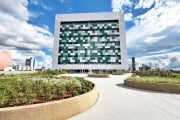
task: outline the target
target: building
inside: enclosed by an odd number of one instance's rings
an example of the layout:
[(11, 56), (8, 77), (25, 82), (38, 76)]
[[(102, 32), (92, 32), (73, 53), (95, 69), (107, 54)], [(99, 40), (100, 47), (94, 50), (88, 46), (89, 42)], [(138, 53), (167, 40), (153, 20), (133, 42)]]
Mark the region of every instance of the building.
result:
[(32, 62), (31, 64), (32, 58), (31, 56), (29, 59), (28, 57), (25, 61), (25, 66), (31, 66)]
[(132, 71), (135, 71), (136, 69), (135, 61), (135, 57), (132, 57)]
[(151, 70), (151, 67), (147, 65), (143, 64), (141, 65), (143, 66), (139, 67), (139, 71), (147, 71)]
[(108, 71), (121, 70), (128, 70), (127, 55), (125, 35), (124, 18), (122, 13), (118, 12), (109, 12), (107, 13), (92, 13), (70, 14), (60, 14), (56, 15), (55, 24), (54, 46), (53, 51), (53, 60), (52, 65), (53, 69), (70, 70), (80, 70), (87, 71), (104, 70)]
[(30, 71), (34, 70), (35, 63), (35, 59), (31, 57), (29, 59), (28, 57), (25, 61), (25, 64), (26, 70)]
[(15, 69), (12, 69), (14, 68), (7, 66), (9, 67), (4, 68), (3, 71), (15, 71)]

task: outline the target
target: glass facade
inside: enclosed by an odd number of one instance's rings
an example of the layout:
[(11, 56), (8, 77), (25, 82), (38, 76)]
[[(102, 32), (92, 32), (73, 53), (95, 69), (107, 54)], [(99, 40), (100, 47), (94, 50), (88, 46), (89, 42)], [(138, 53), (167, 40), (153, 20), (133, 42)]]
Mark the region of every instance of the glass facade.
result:
[(59, 36), (59, 41), (58, 64), (121, 64), (121, 57), (120, 40), (119, 25), (118, 20), (108, 20), (106, 21), (90, 21), (66, 22), (62, 22), (60, 23)]

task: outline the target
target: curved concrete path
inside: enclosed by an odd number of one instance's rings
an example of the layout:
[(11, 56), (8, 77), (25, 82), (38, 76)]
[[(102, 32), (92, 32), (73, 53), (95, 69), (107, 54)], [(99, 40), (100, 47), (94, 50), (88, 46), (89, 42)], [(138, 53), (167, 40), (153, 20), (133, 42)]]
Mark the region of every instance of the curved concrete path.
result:
[[(85, 112), (78, 115), (68, 120), (180, 120), (180, 94), (172, 94), (166, 93), (141, 90), (131, 88), (123, 86), (123, 80), (130, 76), (130, 74), (125, 74), (127, 75), (117, 76), (113, 76), (110, 78), (92, 78), (86, 77), (86, 79), (94, 82), (97, 86), (99, 90), (99, 98), (96, 104), (91, 108)], [(72, 75), (75, 76), (87, 76), (84, 74), (75, 74), (77, 75)]]

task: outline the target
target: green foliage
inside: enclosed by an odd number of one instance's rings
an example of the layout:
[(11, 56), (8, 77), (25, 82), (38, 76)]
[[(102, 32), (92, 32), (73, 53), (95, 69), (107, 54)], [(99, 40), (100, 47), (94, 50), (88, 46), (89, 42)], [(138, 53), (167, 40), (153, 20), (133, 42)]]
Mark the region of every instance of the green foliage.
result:
[(6, 74), (2, 73), (1, 72), (0, 76), (4, 76)]
[(92, 73), (87, 75), (89, 76), (87, 77), (91, 77), (102, 78), (107, 78), (111, 75), (109, 74), (102, 74)]
[(180, 79), (179, 78), (167, 77), (132, 77), (127, 80), (129, 80), (143, 82), (148, 82), (163, 83), (167, 83), (176, 84), (180, 84)]
[(82, 94), (83, 92), (82, 93), (82, 88), (78, 88), (77, 91), (78, 93)]
[(178, 78), (180, 79), (180, 74), (177, 73), (173, 73), (173, 77)]
[(170, 71), (138, 71), (134, 74), (141, 76), (152, 76), (165, 77), (173, 77), (173, 73)]
[(74, 96), (78, 96), (80, 94), (76, 91), (74, 91), (72, 95)]
[(118, 70), (115, 72), (111, 74), (115, 75), (123, 75), (125, 72), (122, 70)]
[(58, 70), (47, 70), (45, 71), (40, 72), (38, 73), (49, 75), (53, 75), (64, 74), (68, 73), (66, 71)]
[(84, 80), (80, 80), (81, 84), (81, 88), (78, 88), (77, 91), (82, 94), (87, 92), (91, 90), (92, 88), (93, 90), (94, 84), (89, 81)]
[(94, 84), (90, 82), (83, 79), (80, 79), (72, 77), (56, 77), (57, 73), (51, 72), (53, 71), (47, 71), (49, 72), (27, 74), (7, 75), (2, 75), (0, 78), (0, 107), (14, 106), (21, 105), (31, 104), (44, 102), (54, 100), (66, 98), (73, 96), (76, 96), (87, 92), (94, 88)]
[(85, 88), (83, 88), (82, 91), (82, 93), (85, 93), (89, 91)]
[(55, 86), (57, 89), (57, 95), (61, 97), (64, 97), (66, 95), (67, 89), (66, 91), (66, 87), (67, 86), (63, 85), (58, 84), (60, 85), (55, 85)]

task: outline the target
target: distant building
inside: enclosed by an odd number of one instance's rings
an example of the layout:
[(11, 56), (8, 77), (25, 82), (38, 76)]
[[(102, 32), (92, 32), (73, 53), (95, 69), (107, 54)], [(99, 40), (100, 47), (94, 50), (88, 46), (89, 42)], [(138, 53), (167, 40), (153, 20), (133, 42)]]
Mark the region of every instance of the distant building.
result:
[(139, 67), (139, 71), (146, 71), (151, 70), (151, 67), (147, 65), (143, 64), (141, 65), (143, 66)]
[(32, 61), (32, 57), (28, 58), (25, 60), (25, 66), (31, 66), (32, 62), (31, 64)]
[(7, 67), (2, 70), (4, 71), (14, 71), (16, 70), (12, 68), (14, 67)]
[(28, 57), (25, 61), (25, 64), (26, 68), (25, 69), (29, 71), (35, 70), (34, 69), (35, 63), (35, 59), (31, 57), (29, 59)]
[(45, 71), (45, 67), (41, 67), (43, 68), (36, 68), (35, 71)]
[(180, 74), (180, 69), (175, 69), (170, 71), (172, 71), (172, 72)]
[(18, 71), (20, 66), (19, 64), (15, 65), (16, 64), (12, 65), (12, 68), (16, 71)]
[(125, 35), (124, 18), (123, 14), (119, 12), (110, 12), (106, 13), (92, 13), (70, 14), (60, 14), (56, 15), (54, 46), (53, 53), (53, 64), (52, 62), (53, 69), (72, 70), (76, 71), (80, 70), (85, 71), (101, 70), (105, 71), (114, 70), (128, 70), (127, 54), (126, 45)]
[(136, 69), (135, 61), (135, 57), (132, 57), (132, 71), (135, 71)]

